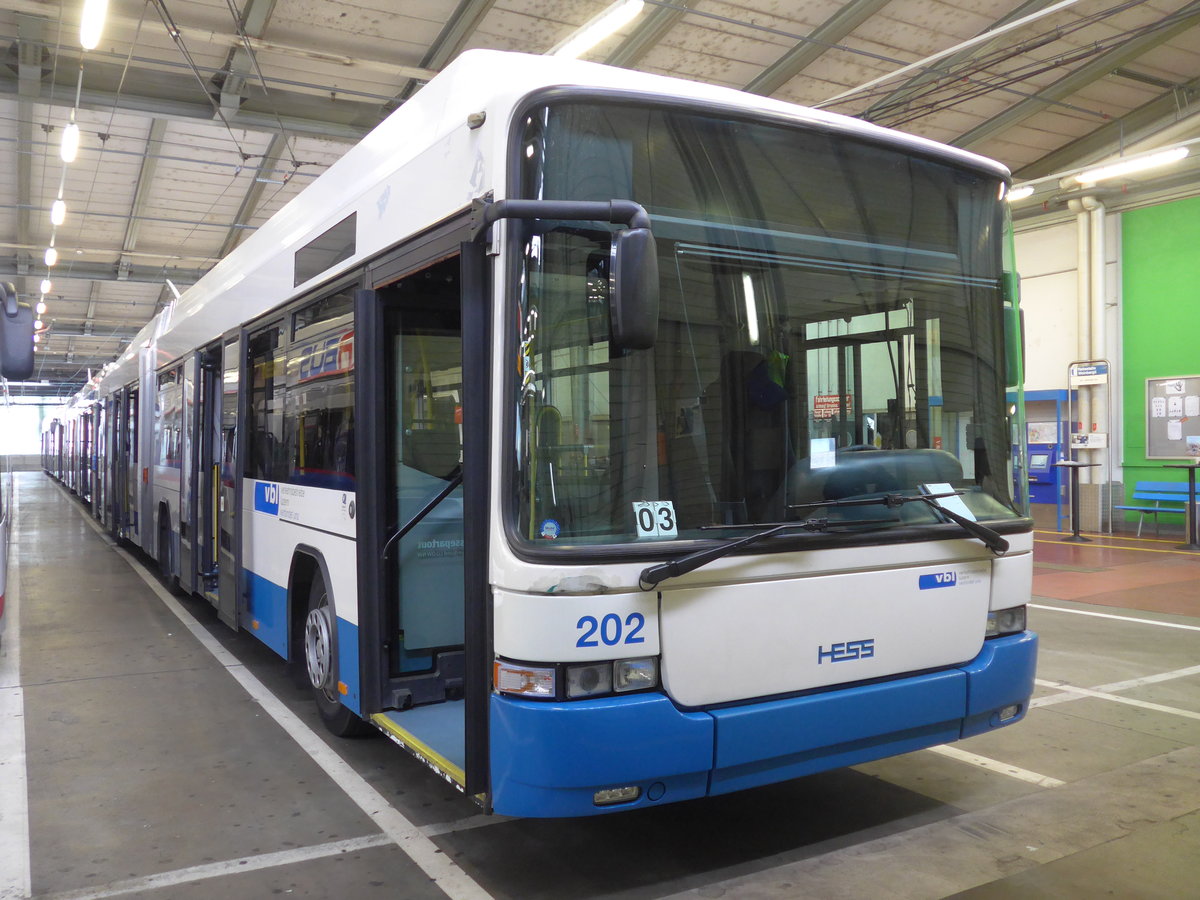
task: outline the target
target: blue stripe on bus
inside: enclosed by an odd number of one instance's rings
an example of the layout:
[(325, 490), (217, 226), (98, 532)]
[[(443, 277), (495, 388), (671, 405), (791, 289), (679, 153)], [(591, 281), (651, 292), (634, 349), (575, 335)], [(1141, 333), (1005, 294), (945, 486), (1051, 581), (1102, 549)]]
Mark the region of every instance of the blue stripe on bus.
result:
[(288, 658), (287, 587), (280, 586), (253, 572), (245, 570), (247, 590), (247, 610), (243, 622), (251, 633), (283, 658)]
[[(1031, 694), (1038, 636), (1028, 633), (987, 641), (974, 661), (953, 669), (848, 689), (708, 711), (680, 711), (664, 694), (652, 693), (569, 703), (541, 703), (493, 694), (491, 700), (491, 756), (494, 810), (499, 814), (524, 816), (580, 816), (734, 791), (924, 748), (1020, 721)], [(638, 800), (606, 808), (593, 805), (596, 790), (634, 785), (641, 789)], [(1018, 716), (999, 723), (999, 709), (1016, 703), (1022, 707)]]
[(361, 715), (360, 671), (359, 660), (359, 634), (357, 625), (337, 617), (337, 645), (339, 680), (347, 687), (347, 692), (342, 695), (342, 703), (357, 714)]

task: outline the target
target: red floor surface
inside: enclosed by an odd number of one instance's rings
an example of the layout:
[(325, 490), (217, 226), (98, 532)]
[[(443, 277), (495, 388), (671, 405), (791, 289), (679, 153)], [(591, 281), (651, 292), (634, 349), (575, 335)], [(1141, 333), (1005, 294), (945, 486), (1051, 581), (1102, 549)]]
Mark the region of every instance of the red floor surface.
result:
[(1177, 540), (1135, 538), (1092, 534), (1088, 543), (1064, 542), (1058, 532), (1035, 532), (1033, 593), (1035, 597), (1085, 602), (1101, 605), (1200, 617), (1200, 552), (1179, 550)]

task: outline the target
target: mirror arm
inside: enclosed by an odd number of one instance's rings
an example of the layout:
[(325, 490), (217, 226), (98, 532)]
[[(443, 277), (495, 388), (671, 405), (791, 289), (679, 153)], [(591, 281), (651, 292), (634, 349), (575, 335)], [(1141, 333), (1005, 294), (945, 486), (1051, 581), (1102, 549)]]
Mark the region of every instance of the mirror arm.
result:
[(473, 232), (475, 238), (484, 233), (492, 224), (501, 219), (549, 219), (573, 221), (602, 221), (634, 228), (649, 228), (650, 218), (644, 207), (635, 202), (627, 200), (594, 201), (507, 200), (496, 201), (476, 200), (472, 208)]

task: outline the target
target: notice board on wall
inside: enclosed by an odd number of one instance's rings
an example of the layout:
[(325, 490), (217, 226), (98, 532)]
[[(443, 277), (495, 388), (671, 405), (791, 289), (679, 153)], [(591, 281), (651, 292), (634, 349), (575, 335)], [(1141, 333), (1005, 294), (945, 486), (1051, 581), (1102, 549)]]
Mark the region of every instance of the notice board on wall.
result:
[(1146, 459), (1200, 459), (1200, 376), (1173, 376), (1146, 379)]

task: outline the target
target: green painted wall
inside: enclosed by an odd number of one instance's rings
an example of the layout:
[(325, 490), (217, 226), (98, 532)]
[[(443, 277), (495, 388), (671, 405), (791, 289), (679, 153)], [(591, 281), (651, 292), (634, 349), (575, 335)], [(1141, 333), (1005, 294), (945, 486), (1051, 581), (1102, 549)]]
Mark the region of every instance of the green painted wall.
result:
[(1161, 468), (1171, 460), (1147, 460), (1145, 456), (1145, 378), (1200, 374), (1200, 198), (1195, 198), (1122, 213), (1122, 224), (1124, 436), (1123, 456), (1127, 499), (1138, 480), (1186, 481), (1186, 473)]

